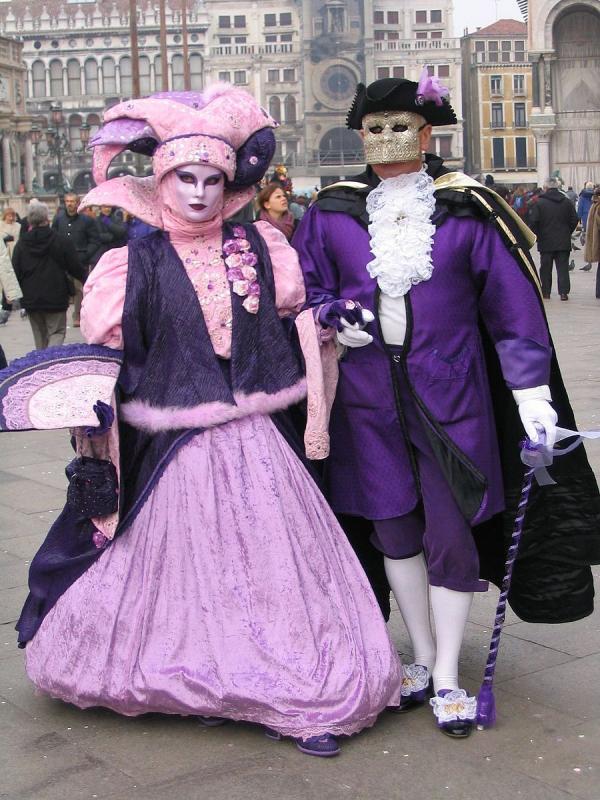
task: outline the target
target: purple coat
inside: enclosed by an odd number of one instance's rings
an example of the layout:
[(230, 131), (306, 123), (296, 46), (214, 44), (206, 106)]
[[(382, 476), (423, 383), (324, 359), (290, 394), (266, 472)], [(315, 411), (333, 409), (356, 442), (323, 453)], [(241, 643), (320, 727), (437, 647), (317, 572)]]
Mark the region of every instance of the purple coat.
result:
[[(449, 216), (442, 220), (435, 234), (432, 255), (434, 270), (431, 280), (415, 285), (405, 298), (408, 325), (404, 351), (404, 377), (408, 381), (432, 439), (432, 445), (466, 518), (473, 524), (485, 521), (505, 507), (499, 451), (480, 325), (481, 320), (498, 354), (504, 380), (511, 390), (548, 384), (552, 352), (544, 315), (535, 290), (491, 223), (474, 218)], [(418, 503), (418, 491), (396, 404), (390, 356), (381, 338), (378, 319), (367, 328), (375, 340), (364, 348), (348, 349), (340, 364), (340, 378), (331, 420), (331, 455), (328, 472), (331, 503), (335, 511), (377, 520), (406, 514)], [(305, 215), (293, 241), (301, 260), (309, 306), (340, 298), (357, 300), (377, 315), (379, 290), (376, 281), (369, 276), (365, 265), (372, 259), (368, 232), (353, 216), (313, 206)]]

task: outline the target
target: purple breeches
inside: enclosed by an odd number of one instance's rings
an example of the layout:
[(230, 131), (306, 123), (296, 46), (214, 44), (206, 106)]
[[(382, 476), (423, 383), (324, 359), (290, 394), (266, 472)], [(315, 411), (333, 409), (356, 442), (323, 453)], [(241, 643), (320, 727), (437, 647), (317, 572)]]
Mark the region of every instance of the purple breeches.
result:
[(375, 532), (372, 537), (372, 544), (388, 557), (394, 559), (408, 558), (424, 551), (427, 563), (430, 585), (440, 586), (457, 591), (486, 591), (488, 583), (479, 579), (479, 557), (469, 524), (460, 511), (429, 443), (421, 418), (399, 369), (400, 396), (407, 435), (413, 450), (420, 482), (422, 499), (415, 509), (405, 515), (388, 519), (374, 521)]

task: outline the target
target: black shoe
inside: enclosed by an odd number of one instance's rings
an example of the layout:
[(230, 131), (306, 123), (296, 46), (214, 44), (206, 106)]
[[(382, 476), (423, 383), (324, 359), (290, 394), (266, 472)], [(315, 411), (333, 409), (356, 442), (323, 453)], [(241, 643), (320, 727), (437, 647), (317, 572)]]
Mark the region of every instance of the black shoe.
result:
[(569, 265), (569, 271), (574, 271), (575, 267), (575, 263), (572, 259)]
[(406, 713), (416, 708), (423, 706), (433, 695), (433, 680), (429, 670), (424, 666), (417, 664), (403, 665), (402, 694), (399, 705), (394, 707), (389, 707), (390, 711), (401, 714)]
[(560, 300), (563, 301), (568, 301), (569, 299), (568, 295), (566, 294), (561, 294), (560, 296)]
[(580, 271), (590, 271), (592, 267), (591, 263), (587, 263), (589, 264), (585, 264), (581, 269), (580, 267)]
[(469, 737), (475, 725), (477, 698), (468, 696), (466, 690), (458, 689), (456, 690), (441, 690), (429, 701), (437, 721), (437, 725), (441, 732), (454, 739)]
[(543, 299), (548, 300), (550, 299), (550, 294), (543, 294)]

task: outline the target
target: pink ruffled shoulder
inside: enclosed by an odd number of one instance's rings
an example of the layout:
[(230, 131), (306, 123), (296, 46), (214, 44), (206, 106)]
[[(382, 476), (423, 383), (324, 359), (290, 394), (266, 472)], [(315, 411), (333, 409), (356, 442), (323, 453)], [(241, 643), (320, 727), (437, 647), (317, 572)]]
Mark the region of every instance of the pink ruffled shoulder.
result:
[(267, 244), (273, 267), (274, 278), (276, 293), (276, 304), (281, 317), (298, 314), (304, 306), (306, 297), (304, 283), (297, 253), (280, 231), (265, 221), (259, 220), (254, 223), (258, 231)]
[(128, 263), (128, 246), (112, 249), (102, 256), (88, 278), (84, 286), (81, 313), (81, 333), (88, 344), (101, 344), (116, 349), (123, 349), (122, 319), (125, 297)]

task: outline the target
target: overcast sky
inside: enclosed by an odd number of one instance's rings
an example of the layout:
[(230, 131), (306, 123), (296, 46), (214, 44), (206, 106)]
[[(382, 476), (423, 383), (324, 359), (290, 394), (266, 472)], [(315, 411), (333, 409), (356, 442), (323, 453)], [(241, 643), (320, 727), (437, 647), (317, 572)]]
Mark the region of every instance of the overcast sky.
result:
[(471, 32), (475, 31), (477, 27), (484, 27), (494, 22), (498, 19), (515, 19), (523, 22), (516, 0), (454, 0), (454, 19), (456, 36), (462, 36), (465, 27)]

